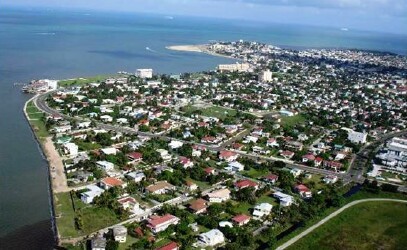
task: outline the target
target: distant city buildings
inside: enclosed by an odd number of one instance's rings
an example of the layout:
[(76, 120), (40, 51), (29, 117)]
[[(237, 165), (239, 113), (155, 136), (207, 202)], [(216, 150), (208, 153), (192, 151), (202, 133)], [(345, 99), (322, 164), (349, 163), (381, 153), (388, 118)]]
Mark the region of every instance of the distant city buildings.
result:
[(266, 71), (261, 72), (258, 77), (260, 82), (268, 82), (272, 81), (272, 72), (270, 70), (266, 70)]
[(234, 72), (232, 71), (244, 72), (248, 71), (250, 67), (250, 64), (246, 63), (237, 63), (233, 64), (222, 64), (218, 65), (218, 70), (222, 72)]
[(135, 75), (141, 78), (152, 78), (153, 74), (153, 69), (137, 69)]

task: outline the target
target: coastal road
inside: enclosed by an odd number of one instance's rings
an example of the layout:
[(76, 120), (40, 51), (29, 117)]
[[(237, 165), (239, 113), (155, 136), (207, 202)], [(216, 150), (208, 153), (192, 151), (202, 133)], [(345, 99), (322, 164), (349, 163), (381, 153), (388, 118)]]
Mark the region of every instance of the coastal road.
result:
[(352, 202), (347, 204), (336, 211), (332, 213), (320, 221), (316, 224), (305, 230), (305, 231), (294, 237), (282, 245), (276, 248), (278, 250), (282, 250), (287, 248), (319, 227), (345, 210), (348, 208), (361, 203), (368, 202), (390, 202), (407, 203), (407, 200), (394, 199), (378, 198), (372, 198), (370, 199), (365, 199), (354, 201)]

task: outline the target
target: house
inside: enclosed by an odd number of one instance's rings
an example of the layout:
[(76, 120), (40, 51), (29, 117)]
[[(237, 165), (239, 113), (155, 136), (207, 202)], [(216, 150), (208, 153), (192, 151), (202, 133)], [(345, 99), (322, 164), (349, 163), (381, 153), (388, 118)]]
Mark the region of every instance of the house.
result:
[(114, 164), (110, 162), (104, 161), (97, 161), (96, 164), (96, 166), (106, 171), (110, 171), (114, 169)]
[(163, 231), (167, 229), (170, 225), (177, 225), (180, 219), (177, 217), (173, 215), (169, 214), (166, 214), (162, 216), (153, 215), (148, 218), (147, 223), (147, 227), (151, 229), (151, 231), (155, 234)]
[(170, 161), (172, 158), (170, 154), (169, 154), (167, 150), (163, 149), (157, 149), (156, 151), (159, 153), (164, 162)]
[(67, 143), (63, 144), (64, 153), (70, 156), (76, 156), (78, 153), (78, 146), (74, 143)]
[(274, 138), (270, 138), (267, 140), (267, 144), (265, 144), (269, 147), (279, 147), (279, 144), (278, 144), (276, 139)]
[(215, 144), (221, 141), (220, 140), (220, 139), (213, 136), (206, 136), (201, 139), (201, 143)]
[(118, 150), (116, 148), (110, 147), (108, 148), (106, 148), (100, 149), (101, 152), (106, 155), (116, 155), (116, 154)]
[(107, 177), (103, 179), (102, 179), (100, 183), (101, 187), (107, 190), (113, 187), (124, 187), (128, 184), (125, 183), (121, 180), (114, 177)]
[(209, 198), (209, 202), (218, 203), (225, 201), (230, 199), (230, 193), (231, 193), (229, 189), (225, 188), (223, 189), (221, 189), (213, 191), (207, 194), (208, 198)]
[(301, 151), (303, 148), (303, 144), (301, 142), (295, 141), (287, 141), (285, 145), (286, 147), (294, 150)]
[(135, 171), (133, 172), (127, 173), (125, 176), (130, 179), (135, 181), (136, 183), (141, 181), (146, 178), (145, 174), (143, 172), (139, 171)]
[(57, 133), (63, 133), (70, 132), (72, 128), (70, 125), (65, 125), (63, 126), (59, 126), (54, 128), (54, 131)]
[(337, 182), (338, 181), (338, 177), (333, 175), (327, 175), (329, 176), (325, 176), (323, 180), (326, 184), (332, 184)]
[(189, 191), (194, 191), (198, 189), (198, 185), (195, 183), (191, 181), (186, 181), (186, 184), (185, 184)]
[(294, 187), (294, 190), (298, 193), (304, 198), (310, 198), (312, 197), (312, 193), (310, 189), (304, 185), (303, 184), (299, 184)]
[(139, 152), (131, 152), (133, 153), (128, 153), (127, 156), (129, 159), (130, 160), (135, 162), (139, 162), (142, 161), (142, 154)]
[(221, 244), (225, 242), (225, 238), (223, 234), (220, 230), (216, 229), (213, 229), (205, 233), (201, 233), (198, 237), (198, 240), (197, 245), (201, 246), (202, 247), (213, 247), (217, 245)]
[(146, 187), (147, 192), (151, 193), (152, 194), (162, 194), (166, 193), (171, 190), (175, 190), (177, 188), (166, 181), (159, 181), (154, 184), (150, 185)]
[(304, 163), (309, 162), (313, 162), (315, 160), (315, 156), (313, 154), (307, 153), (309, 154), (305, 154), (302, 158), (302, 162)]
[(180, 156), (179, 159), (180, 164), (184, 167), (182, 168), (188, 169), (186, 168), (190, 168), (194, 166), (194, 164), (192, 160), (186, 157), (182, 156)]
[(232, 219), (233, 223), (239, 226), (242, 226), (246, 224), (250, 221), (251, 217), (247, 215), (243, 214), (241, 214), (234, 216)]
[(243, 144), (239, 143), (233, 143), (232, 146), (233, 149), (237, 150), (241, 150), (244, 146)]
[(325, 161), (327, 160), (323, 161), (323, 166), (327, 168), (330, 168), (337, 172), (343, 168), (343, 164), (339, 162), (333, 161)]
[(204, 169), (205, 173), (208, 175), (214, 175), (215, 173), (215, 169), (211, 168), (212, 167), (208, 167)]
[(286, 159), (290, 159), (294, 156), (294, 152), (286, 150), (284, 151), (283, 151), (279, 154), (282, 156)]
[(225, 170), (229, 171), (230, 172), (239, 172), (244, 170), (244, 165), (236, 161), (232, 161), (234, 162), (230, 162), (226, 168), (225, 166)]
[(95, 238), (91, 239), (91, 250), (105, 250), (106, 248), (107, 243), (106, 239), (101, 236), (96, 236)]
[(293, 203), (294, 199), (292, 196), (285, 194), (281, 192), (276, 192), (272, 195), (280, 201), (280, 206), (285, 207), (289, 206)]
[(172, 140), (169, 144), (168, 146), (172, 149), (175, 149), (180, 148), (184, 145), (183, 144), (181, 141), (173, 140)]
[(113, 234), (114, 240), (120, 243), (124, 243), (126, 242), (127, 234), (127, 229), (126, 227), (122, 225), (118, 225), (113, 227)]
[(321, 166), (322, 162), (323, 162), (323, 158), (319, 157), (316, 157), (314, 161), (314, 165), (317, 167)]
[(100, 115), (100, 120), (103, 122), (112, 122), (113, 121), (113, 117), (112, 117), (109, 115), (102, 115), (101, 117)]
[(270, 174), (265, 176), (262, 178), (265, 182), (272, 184), (275, 184), (278, 179), (278, 176), (274, 174)]
[(303, 170), (296, 168), (294, 168), (290, 170), (290, 173), (295, 177), (296, 177), (300, 176), (303, 172)]
[(157, 250), (179, 250), (179, 247), (177, 243), (173, 241), (171, 241), (171, 242), (161, 247), (154, 249)]
[(100, 196), (104, 191), (104, 190), (96, 185), (92, 184), (93, 185), (89, 185), (84, 188), (84, 189), (88, 191), (86, 191), (81, 193), (81, 199), (84, 203), (88, 204), (92, 202), (94, 198)]
[(188, 208), (195, 214), (198, 214), (205, 213), (208, 206), (208, 202), (205, 200), (201, 198), (200, 198), (196, 200), (191, 202), (190, 203)]
[(253, 218), (258, 220), (264, 218), (262, 217), (267, 216), (271, 213), (272, 209), (272, 205), (268, 203), (262, 203), (255, 206), (253, 212)]
[(258, 183), (257, 183), (253, 181), (248, 179), (243, 179), (245, 180), (240, 180), (235, 183), (234, 185), (237, 191), (238, 190), (242, 190), (240, 189), (251, 187), (255, 189), (256, 191), (258, 187)]
[(137, 202), (135, 198), (128, 196), (126, 197), (124, 197), (117, 200), (119, 204), (123, 207), (123, 209), (127, 210), (132, 213), (134, 214), (138, 214), (143, 211), (140, 207), (139, 203)]
[(90, 121), (85, 121), (77, 123), (77, 127), (78, 129), (82, 129), (90, 127), (91, 123)]
[(202, 151), (206, 150), (207, 149), (203, 146), (195, 145), (196, 144), (192, 145), (192, 156), (195, 157), (200, 157), (202, 153)]
[(219, 159), (228, 162), (236, 161), (238, 157), (238, 154), (234, 152), (225, 150), (221, 150), (223, 151), (220, 151), (219, 155)]

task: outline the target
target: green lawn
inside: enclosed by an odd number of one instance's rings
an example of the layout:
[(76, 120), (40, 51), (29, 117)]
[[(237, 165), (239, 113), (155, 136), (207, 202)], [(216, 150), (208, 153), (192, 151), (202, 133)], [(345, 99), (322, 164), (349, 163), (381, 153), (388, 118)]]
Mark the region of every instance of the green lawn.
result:
[(102, 148), (102, 146), (100, 144), (96, 143), (80, 141), (76, 142), (76, 143), (78, 146), (80, 151), (86, 151), (98, 149)]
[(227, 116), (235, 116), (237, 112), (236, 110), (232, 109), (228, 109), (216, 106), (215, 106), (203, 109), (202, 110), (202, 115), (206, 116), (215, 117), (220, 118), (218, 119), (223, 119)]
[(250, 215), (251, 214), (249, 210), (255, 206), (253, 205), (252, 205), (247, 202), (236, 202), (234, 207), (233, 211), (238, 214), (243, 214)]
[(407, 244), (407, 208), (406, 204), (390, 202), (368, 202), (356, 205), (346, 210), (336, 217), (332, 219), (290, 247), (289, 249), (403, 249)]
[(281, 119), (281, 125), (284, 126), (289, 126), (287, 127), (293, 126), (297, 124), (304, 123), (306, 121), (304, 117), (301, 115), (296, 115), (294, 116), (282, 116)]
[(241, 172), (242, 174), (251, 178), (257, 179), (256, 178), (262, 177), (268, 174), (270, 172), (267, 169), (263, 170), (258, 170), (254, 168), (251, 168), (251, 169), (247, 171), (243, 171)]
[(75, 207), (81, 211), (83, 223), (84, 226), (82, 231), (76, 230), (74, 221), (75, 213), (72, 206), (72, 203), (69, 192), (65, 193), (60, 193), (55, 195), (56, 199), (55, 200), (56, 220), (59, 233), (62, 237), (73, 237), (88, 234), (103, 228), (107, 226), (113, 225), (119, 221), (113, 211), (112, 211), (107, 208), (101, 208), (90, 205), (87, 205), (81, 202), (78, 198), (74, 198)]
[(42, 121), (43, 113), (36, 107), (32, 101), (31, 101), (27, 103), (26, 110), (29, 120), (29, 122), (35, 133), (37, 137), (41, 140), (49, 135), (44, 122)]
[(191, 105), (183, 107), (183, 109), (186, 115), (192, 114), (194, 112), (198, 110), (199, 110), (203, 113), (201, 113), (203, 116), (214, 117), (221, 119), (223, 119), (227, 116), (231, 116), (233, 117), (236, 115), (237, 111), (233, 109), (229, 109), (221, 107), (215, 106), (210, 107), (202, 109)]
[(279, 204), (276, 199), (270, 196), (271, 194), (267, 195), (264, 195), (258, 198), (256, 203), (258, 204), (261, 203), (268, 203), (274, 206), (278, 205)]
[(110, 75), (99, 75), (90, 77), (78, 78), (62, 80), (59, 81), (58, 84), (59, 87), (66, 87), (78, 85), (82, 85), (94, 82), (100, 82), (105, 80), (110, 77), (116, 77), (121, 75), (116, 74), (112, 74)]

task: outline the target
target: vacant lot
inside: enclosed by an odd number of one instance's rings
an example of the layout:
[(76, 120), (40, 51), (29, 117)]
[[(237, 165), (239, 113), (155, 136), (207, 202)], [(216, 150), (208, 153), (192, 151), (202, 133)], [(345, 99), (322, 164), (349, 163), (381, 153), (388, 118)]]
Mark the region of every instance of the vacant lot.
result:
[(61, 87), (67, 87), (71, 86), (82, 85), (95, 82), (101, 82), (107, 79), (107, 78), (120, 76), (121, 75), (113, 74), (111, 75), (99, 75), (90, 77), (82, 78), (78, 78), (62, 80), (59, 81), (58, 84)]
[[(94, 206), (85, 204), (76, 197), (74, 196), (73, 202), (75, 206), (77, 212), (74, 211), (70, 194), (68, 193), (60, 193), (55, 195), (55, 204), (56, 220), (58, 229), (61, 236), (65, 238), (70, 237), (74, 237), (88, 234), (103, 228), (114, 224), (119, 222), (114, 212), (106, 208), (101, 208)], [(77, 214), (81, 214), (83, 222), (83, 229), (79, 232), (75, 227), (75, 218)]]
[(297, 115), (293, 116), (282, 116), (281, 119), (281, 125), (284, 126), (290, 127), (296, 125), (296, 124), (300, 124), (305, 122), (305, 118), (301, 115)]
[(199, 107), (189, 105), (182, 108), (186, 115), (188, 115), (197, 112), (201, 115), (211, 117), (215, 117), (220, 119), (224, 119), (228, 116), (232, 117), (236, 116), (237, 111), (233, 109), (225, 108), (217, 106), (213, 106), (205, 108), (197, 108)]
[(366, 202), (349, 208), (296, 243), (292, 245), (289, 249), (404, 249), (407, 244), (407, 208), (406, 204), (391, 202)]

